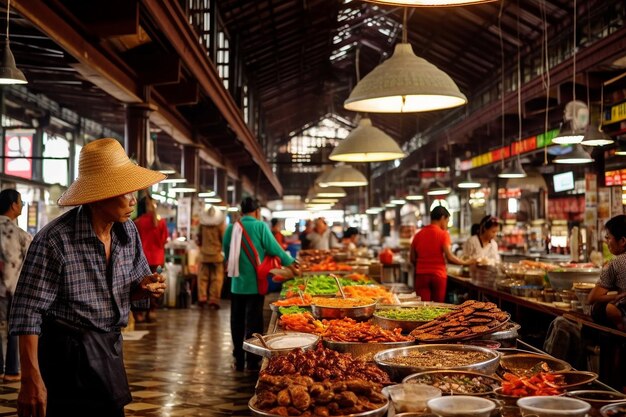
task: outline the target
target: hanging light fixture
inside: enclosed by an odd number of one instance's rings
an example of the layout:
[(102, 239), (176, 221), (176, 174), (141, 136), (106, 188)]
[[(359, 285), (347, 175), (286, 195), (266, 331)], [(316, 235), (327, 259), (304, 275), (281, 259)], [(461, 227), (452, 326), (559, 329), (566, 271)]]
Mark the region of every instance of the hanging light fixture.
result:
[(614, 143), (613, 138), (604, 132), (600, 123), (597, 127), (590, 125), (588, 127), (581, 144), (587, 146), (603, 146), (608, 145)]
[(4, 43), (4, 50), (1, 56), (2, 60), (0, 62), (0, 84), (6, 85), (15, 84), (27, 84), (26, 78), (22, 71), (17, 68), (16, 65), (15, 60), (10, 48), (9, 33), (9, 26), (10, 0), (7, 2), (6, 19), (6, 35)]
[(364, 117), (359, 122), (358, 126), (344, 139), (336, 146), (328, 158), (333, 161), (352, 162), (374, 162), (385, 161), (404, 158), (406, 155), (398, 145), (394, 139), (381, 130), (373, 126), (370, 118)]
[(602, 130), (602, 123), (604, 115), (604, 110), (603, 106), (604, 102), (603, 95), (604, 88), (604, 84), (602, 84), (601, 91), (600, 116), (597, 128), (591, 126), (588, 126), (587, 130), (581, 144), (588, 146), (603, 146), (608, 145), (614, 143), (613, 138), (607, 134)]
[(584, 150), (580, 144), (575, 144), (573, 147), (572, 152), (556, 157), (553, 162), (560, 164), (585, 164), (590, 163), (594, 161), (590, 154)]
[(480, 4), (498, 1), (496, 0), (366, 0), (366, 1), (379, 4), (399, 6), (420, 7), (443, 7), (460, 6)]
[(413, 189), (409, 191), (409, 193), (405, 196), (406, 200), (411, 201), (419, 201), (424, 200), (424, 193), (420, 190), (422, 189)]
[(588, 108), (586, 104), (576, 100), (576, 63), (577, 41), (577, 1), (574, 0), (573, 11), (573, 49), (572, 54), (573, 76), (572, 80), (573, 98), (571, 102), (567, 103), (564, 114), (565, 121), (556, 137), (552, 139), (552, 142), (558, 144), (574, 144), (581, 143), (585, 135), (585, 131), (588, 123)]
[(462, 189), (472, 189), (479, 188), (481, 187), (481, 183), (472, 180), (471, 175), (469, 171), (467, 171), (467, 175), (466, 175), (465, 179), (458, 183), (457, 186)]
[(564, 145), (581, 143), (585, 135), (585, 131), (581, 129), (577, 129), (573, 127), (573, 121), (568, 121), (563, 123), (559, 132), (557, 136), (552, 139), (552, 143)]
[(407, 203), (406, 199), (397, 197), (392, 197), (389, 202), (395, 205), (403, 205)]
[(617, 150), (615, 151), (615, 155), (624, 156), (626, 156), (626, 142), (622, 141), (619, 141)]
[(467, 98), (448, 75), (424, 59), (416, 56), (407, 40), (407, 13), (405, 8), (402, 38), (402, 42), (396, 45), (392, 56), (373, 70), (361, 80), (357, 84), (343, 105), (347, 110), (364, 112), (383, 113), (400, 113), (419, 112), (451, 108), (467, 104)]
[(437, 196), (450, 194), (451, 190), (451, 189), (438, 180), (435, 180), (429, 187), (427, 193), (427, 195), (432, 196)]
[(329, 186), (324, 188), (318, 186), (314, 186), (312, 192), (315, 197), (326, 198), (341, 198), (346, 196), (348, 194), (342, 188)]
[[(498, 174), (498, 177), (503, 178), (525, 178), (527, 175), (521, 163), (519, 151), (514, 160), (511, 161), (509, 165)], [(522, 80), (521, 75), (521, 58), (520, 49), (518, 43), (517, 58), (517, 75), (518, 79), (517, 88), (518, 121), (518, 144), (521, 140), (522, 136), (522, 119), (521, 96), (521, 84)], [(519, 16), (518, 16), (517, 24), (518, 38), (519, 40)]]
[(368, 181), (363, 174), (354, 168), (348, 165), (338, 165), (328, 174), (324, 181), (327, 186), (342, 187), (353, 187), (364, 186), (368, 184)]
[(498, 174), (498, 177), (503, 178), (522, 178), (527, 177), (527, 174), (523, 168), (519, 155), (512, 160), (510, 164), (503, 170)]

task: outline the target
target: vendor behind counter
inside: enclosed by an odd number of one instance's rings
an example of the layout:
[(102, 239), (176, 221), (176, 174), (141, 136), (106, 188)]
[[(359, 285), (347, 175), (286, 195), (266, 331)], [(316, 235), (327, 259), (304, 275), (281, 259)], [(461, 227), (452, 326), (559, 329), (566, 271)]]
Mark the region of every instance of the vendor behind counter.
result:
[(496, 217), (489, 215), (482, 219), (478, 226), (478, 232), (474, 235), (470, 237), (464, 246), (464, 257), (476, 260), (480, 264), (484, 264), (495, 265), (501, 261), (498, 251), (498, 247), (495, 238), (499, 230), (500, 222)]

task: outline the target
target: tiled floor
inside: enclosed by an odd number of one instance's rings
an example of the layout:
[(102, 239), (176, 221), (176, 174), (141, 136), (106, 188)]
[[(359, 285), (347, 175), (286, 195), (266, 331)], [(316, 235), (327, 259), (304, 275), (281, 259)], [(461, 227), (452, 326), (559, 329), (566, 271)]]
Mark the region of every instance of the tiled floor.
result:
[[(135, 330), (149, 330), (148, 334), (135, 341), (125, 340), (124, 345), (126, 367), (134, 401), (126, 407), (126, 416), (209, 416), (214, 417), (237, 416), (249, 416), (247, 403), (253, 393), (258, 374), (234, 372), (230, 367), (232, 361), (229, 325), (230, 312), (228, 302), (224, 300), (222, 310), (176, 309), (159, 311), (158, 324), (137, 325)], [(0, 416), (16, 416), (16, 401), (19, 383), (0, 385)]]

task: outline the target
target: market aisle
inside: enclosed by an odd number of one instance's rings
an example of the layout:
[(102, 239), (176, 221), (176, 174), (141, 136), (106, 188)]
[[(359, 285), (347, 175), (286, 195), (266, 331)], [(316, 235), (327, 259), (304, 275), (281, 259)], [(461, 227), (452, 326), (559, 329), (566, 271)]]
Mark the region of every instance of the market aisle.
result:
[[(158, 310), (158, 324), (137, 325), (136, 331), (149, 330), (147, 334), (139, 340), (125, 340), (124, 346), (126, 367), (134, 401), (126, 407), (126, 416), (208, 416), (215, 417), (238, 416), (250, 416), (246, 403), (253, 394), (257, 373), (237, 373), (230, 368), (232, 361), (229, 327), (230, 308), (227, 300), (222, 300), (222, 309), (217, 311), (193, 309)], [(19, 383), (0, 385), (0, 416), (14, 416)]]

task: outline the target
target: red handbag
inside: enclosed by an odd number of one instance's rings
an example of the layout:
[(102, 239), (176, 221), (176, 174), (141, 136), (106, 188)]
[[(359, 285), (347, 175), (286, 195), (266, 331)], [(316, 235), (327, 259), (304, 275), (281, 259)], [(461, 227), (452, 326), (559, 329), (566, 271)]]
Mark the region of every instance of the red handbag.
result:
[(242, 247), (252, 265), (255, 267), (257, 280), (257, 286), (259, 295), (266, 295), (268, 291), (269, 285), (268, 277), (270, 269), (281, 268), (281, 259), (277, 256), (266, 255), (261, 263), (258, 253), (245, 229), (240, 221), (238, 222), (242, 229), (242, 234), (247, 244), (242, 243)]

